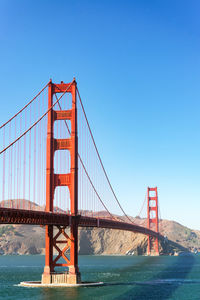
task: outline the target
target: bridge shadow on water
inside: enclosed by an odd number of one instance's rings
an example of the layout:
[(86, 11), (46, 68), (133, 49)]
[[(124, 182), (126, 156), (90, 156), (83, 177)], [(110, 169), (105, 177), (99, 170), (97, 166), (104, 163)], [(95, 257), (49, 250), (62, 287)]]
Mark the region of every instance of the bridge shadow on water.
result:
[[(110, 277), (111, 281), (106, 282), (106, 277), (104, 277), (105, 268), (102, 273), (100, 271), (98, 278), (105, 282), (103, 286), (82, 288), (61, 288), (41, 289), (41, 300), (70, 299), (82, 300), (86, 299), (111, 300), (113, 299), (118, 300), (146, 300), (185, 299), (189, 300), (189, 298), (175, 298), (174, 294), (178, 287), (184, 284), (190, 284), (194, 282), (196, 284), (195, 280), (188, 280), (189, 274), (194, 266), (196, 257), (191, 255), (192, 256), (164, 257), (140, 257), (139, 260), (132, 263), (128, 266), (123, 268), (115, 268), (111, 270), (107, 269), (110, 273), (119, 275), (116, 280), (115, 276)], [(196, 282), (199, 286), (200, 281)]]
[[(147, 299), (163, 299), (174, 299), (170, 297), (172, 297), (176, 289), (181, 285), (187, 282), (185, 280), (192, 269), (195, 261), (195, 256), (191, 255), (192, 256), (184, 256), (172, 257), (173, 261), (171, 264), (159, 271), (158, 269), (154, 268), (152, 270), (153, 276), (148, 276), (147, 275), (148, 279), (143, 281), (123, 282), (113, 283), (108, 283), (105, 285), (122, 286), (135, 286), (132, 288), (130, 288), (119, 296), (113, 298), (117, 300), (136, 299), (140, 300)], [(159, 257), (148, 257), (148, 260), (145, 260), (140, 266), (144, 273), (145, 273), (144, 267), (149, 265), (153, 267), (154, 264)], [(192, 280), (188, 282), (189, 284)]]

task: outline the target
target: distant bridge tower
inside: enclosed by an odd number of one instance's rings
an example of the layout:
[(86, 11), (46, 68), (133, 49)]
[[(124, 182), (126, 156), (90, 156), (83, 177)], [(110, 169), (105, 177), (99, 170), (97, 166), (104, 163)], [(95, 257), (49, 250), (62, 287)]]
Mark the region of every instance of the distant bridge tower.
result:
[[(147, 190), (147, 228), (153, 230), (158, 233), (159, 233), (159, 227), (158, 208), (158, 196), (157, 187), (153, 188), (148, 187)], [(158, 237), (156, 237), (148, 236), (147, 255), (159, 255), (159, 244)]]
[[(45, 263), (44, 272), (42, 276), (42, 283), (46, 284), (61, 283), (68, 283), (75, 284), (80, 282), (80, 275), (78, 267), (78, 225), (77, 221), (78, 215), (78, 148), (77, 125), (77, 114), (76, 91), (76, 82), (74, 79), (71, 83), (64, 84), (66, 83), (55, 84), (50, 81), (48, 88), (48, 107), (47, 140), (46, 185), (46, 212), (54, 212), (54, 194), (56, 186), (66, 186), (69, 188), (70, 198), (70, 210), (71, 214), (70, 231), (69, 235), (65, 232), (66, 226), (57, 226), (58, 231), (54, 237), (53, 225), (46, 225), (46, 233), (45, 240), (46, 244), (45, 253)], [(62, 150), (66, 150), (70, 151), (71, 165), (69, 174), (54, 174), (54, 152)], [(72, 108), (69, 110), (63, 110), (57, 111), (52, 108), (53, 102), (53, 95), (57, 93), (67, 93), (71, 93), (72, 99)], [(71, 136), (67, 139), (54, 139), (54, 122), (60, 120), (71, 120)], [(55, 267), (68, 267), (68, 272), (58, 273), (55, 272)], [(53, 252), (54, 248), (58, 253), (56, 257), (53, 256)], [(70, 251), (70, 255), (65, 254), (68, 249)], [(61, 258), (64, 261), (60, 261)]]

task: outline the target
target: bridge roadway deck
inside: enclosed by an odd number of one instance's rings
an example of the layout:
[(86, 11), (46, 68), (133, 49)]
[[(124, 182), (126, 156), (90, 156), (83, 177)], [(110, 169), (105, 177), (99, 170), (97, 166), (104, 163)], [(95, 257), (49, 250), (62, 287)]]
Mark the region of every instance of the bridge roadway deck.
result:
[(27, 210), (8, 208), (4, 208), (0, 207), (0, 224), (16, 224), (39, 225), (46, 225), (65, 226), (69, 226), (73, 222), (77, 222), (79, 227), (89, 227), (106, 228), (130, 231), (143, 234), (148, 235), (155, 237), (161, 237), (158, 233), (141, 226), (139, 226), (133, 223), (128, 223), (120, 221), (108, 219), (91, 217), (84, 216), (80, 215), (76, 216), (72, 216), (67, 214), (63, 214), (40, 211)]

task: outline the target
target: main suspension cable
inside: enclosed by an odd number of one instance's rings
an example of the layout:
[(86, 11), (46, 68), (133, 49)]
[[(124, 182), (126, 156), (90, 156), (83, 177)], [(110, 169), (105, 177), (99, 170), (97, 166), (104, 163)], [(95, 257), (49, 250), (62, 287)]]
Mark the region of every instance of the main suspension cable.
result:
[(44, 91), (51, 81), (51, 79), (42, 89), (35, 97), (31, 100), (19, 111), (12, 117), (6, 122), (1, 126), (0, 125), (0, 129), (1, 129), (14, 119), (16, 117), (25, 109), (37, 98), (40, 94)]
[(145, 196), (145, 197), (141, 208), (139, 212), (138, 216), (140, 216), (142, 212), (146, 201), (147, 195), (146, 193)]
[[(115, 218), (110, 212), (102, 200), (95, 187), (94, 186), (94, 185), (87, 171), (85, 166), (79, 153), (78, 152), (78, 157), (82, 166), (87, 177), (95, 193), (105, 209), (111, 217), (112, 219), (116, 219)], [(71, 133), (68, 125), (66, 121), (66, 120), (64, 121), (69, 134), (70, 136), (71, 134)], [(62, 109), (62, 108), (59, 102), (58, 101), (58, 105), (60, 109), (61, 111)], [(55, 93), (56, 99), (58, 99), (56, 94)]]
[(63, 93), (58, 99), (44, 114), (31, 126), (22, 134), (16, 139), (0, 152), (0, 154), (4, 153), (4, 152), (17, 142), (19, 140), (26, 134), (41, 121), (48, 113), (61, 99), (65, 94), (71, 86), (75, 80), (73, 80)]
[(109, 179), (107, 173), (105, 169), (101, 158), (95, 142), (90, 126), (87, 118), (83, 104), (81, 98), (78, 88), (77, 87), (77, 92), (79, 99), (84, 115), (89, 131), (95, 148), (96, 152), (100, 162), (102, 168), (105, 176), (112, 192), (114, 196), (114, 197), (118, 204), (125, 217), (132, 223), (134, 224), (134, 223), (130, 218), (125, 212), (122, 207), (116, 195)]

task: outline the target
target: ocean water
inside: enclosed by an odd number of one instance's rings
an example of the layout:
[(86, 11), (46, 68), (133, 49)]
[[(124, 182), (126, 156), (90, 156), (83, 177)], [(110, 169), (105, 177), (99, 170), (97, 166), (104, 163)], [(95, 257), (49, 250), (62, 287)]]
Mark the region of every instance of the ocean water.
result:
[(106, 285), (98, 287), (60, 288), (30, 288), (18, 286), (21, 281), (37, 281), (41, 279), (44, 263), (44, 256), (0, 256), (0, 299), (10, 299), (15, 300), (30, 299), (43, 300), (76, 299), (103, 299), (123, 299), (160, 299), (189, 300), (196, 299), (200, 300), (200, 256), (192, 255), (188, 256), (169, 257), (165, 256), (158, 257), (114, 256), (79, 256), (79, 265), (82, 276), (82, 280), (96, 282), (103, 281)]

